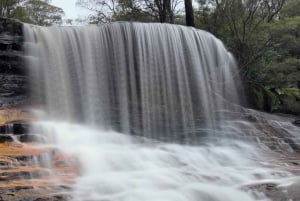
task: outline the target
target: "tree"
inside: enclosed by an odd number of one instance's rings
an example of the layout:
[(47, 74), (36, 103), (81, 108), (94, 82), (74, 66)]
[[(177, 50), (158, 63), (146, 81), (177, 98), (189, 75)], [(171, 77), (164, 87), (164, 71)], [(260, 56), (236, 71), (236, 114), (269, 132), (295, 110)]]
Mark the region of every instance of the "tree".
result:
[(192, 4), (192, 0), (184, 0), (185, 8), (186, 24), (187, 26), (191, 26), (195, 27), (194, 17), (194, 13)]
[(12, 14), (18, 5), (19, 4), (24, 1), (22, 0), (1, 0), (0, 3), (0, 17), (5, 17), (7, 18), (12, 17)]
[(283, 6), (282, 12), (280, 13), (280, 17), (282, 18), (289, 17), (293, 17), (300, 16), (300, 1), (298, 0), (286, 0), (286, 2)]
[(44, 26), (48, 26), (54, 24), (61, 24), (62, 22), (62, 17), (64, 13), (62, 9), (57, 7), (50, 4), (52, 2), (49, 0), (1, 0), (0, 3), (0, 17), (15, 18), (20, 20), (24, 22), (40, 25)]
[(212, 32), (224, 41), (230, 50), (235, 56), (244, 75), (247, 76), (251, 66), (259, 59), (274, 45), (274, 41), (270, 32), (270, 24), (280, 19), (280, 11), (281, 11), (286, 0), (210, 0), (204, 4), (199, 12), (203, 11), (207, 12), (200, 17), (203, 27), (204, 28)]
[(174, 23), (174, 16), (175, 10), (177, 6), (179, 3), (179, 1), (165, 0), (143, 0), (145, 1), (140, 1), (141, 4), (143, 9), (148, 15), (153, 17), (158, 21), (162, 23), (166, 22), (170, 23)]
[(77, 5), (93, 12), (88, 18), (89, 22), (93, 24), (103, 23), (108, 22), (119, 20), (149, 21), (166, 22), (170, 23), (174, 23), (175, 19), (176, 9), (180, 2), (180, 0), (77, 0)]
[(24, 4), (24, 5), (28, 12), (29, 16), (29, 17), (35, 24), (43, 26), (49, 26), (53, 24), (61, 24), (62, 22), (62, 17), (64, 16), (64, 12), (61, 8), (54, 6), (50, 4), (50, 0), (27, 0)]
[(12, 11), (11, 16), (11, 17), (19, 20), (26, 23), (35, 24), (35, 22), (31, 20), (30, 16), (29, 15), (28, 11), (25, 7), (19, 6), (18, 6)]

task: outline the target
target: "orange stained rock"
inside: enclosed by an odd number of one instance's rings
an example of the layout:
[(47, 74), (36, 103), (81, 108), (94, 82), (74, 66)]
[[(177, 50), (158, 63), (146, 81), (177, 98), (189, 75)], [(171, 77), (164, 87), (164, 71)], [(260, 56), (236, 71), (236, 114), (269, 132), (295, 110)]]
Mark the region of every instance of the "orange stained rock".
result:
[(71, 185), (74, 181), (74, 177), (68, 176), (62, 176), (58, 177), (44, 177), (39, 179), (21, 180), (13, 180), (5, 182), (0, 182), (0, 188), (7, 188), (20, 187), (20, 186), (24, 187), (28, 186), (39, 187), (56, 186), (61, 185)]
[(31, 143), (32, 144), (27, 144), (12, 142), (7, 142), (3, 143), (0, 143), (0, 156), (22, 156), (39, 155), (39, 154), (48, 152), (55, 149), (54, 147), (43, 145)]
[[(23, 166), (15, 167), (8, 169), (0, 170), (0, 174), (5, 172), (9, 173), (18, 172), (26, 172), (43, 171), (53, 173), (53, 174), (58, 173), (61, 175), (63, 173), (67, 174), (68, 175), (77, 175), (77, 168), (76, 163), (72, 163), (64, 166), (57, 166), (53, 165), (52, 167), (47, 168), (36, 166), (38, 165), (32, 166)], [(10, 162), (8, 158), (7, 160), (9, 162)], [(0, 160), (3, 161), (1, 158)]]
[(28, 179), (20, 180), (22, 179), (13, 179), (5, 181), (0, 181), (0, 188), (13, 188), (18, 186), (23, 187), (29, 186), (38, 187), (44, 187), (62, 185), (69, 185), (73, 183), (75, 179), (79, 174), (79, 168), (78, 162), (74, 156), (63, 153), (54, 146), (36, 143), (26, 143), (8, 142), (4, 143), (0, 143), (0, 161), (11, 163), (15, 156), (31, 156), (49, 152), (54, 151), (51, 155), (52, 167), (41, 167), (37, 164), (33, 164), (29, 163), (26, 165), (21, 165), (0, 169), (0, 174), (4, 174), (8, 173), (17, 174), (23, 172), (41, 172), (42, 174), (40, 178)]
[[(61, 151), (55, 146), (42, 143), (31, 143), (10, 142), (0, 143), (0, 161), (5, 163), (0, 167), (0, 174), (4, 175), (2, 180), (0, 182), (0, 188), (3, 188), (26, 187), (30, 186), (35, 187), (43, 187), (63, 185), (69, 185), (73, 183), (75, 179), (79, 174), (79, 165), (78, 160), (74, 156), (66, 154)], [(12, 108), (10, 109), (0, 109), (0, 125), (4, 124), (11, 121), (20, 120), (25, 120), (29, 121), (33, 119), (32, 115), (23, 108)], [(37, 156), (44, 153), (50, 153), (49, 155), (52, 166), (50, 167), (42, 167), (35, 163), (18, 161), (18, 156)], [(5, 175), (9, 174), (16, 175), (24, 173), (25, 172), (39, 172), (42, 174), (38, 174), (38, 178), (26, 179), (19, 179), (20, 177), (6, 177)], [(4, 179), (8, 178), (8, 180)]]
[(33, 116), (24, 108), (11, 108), (1, 109), (0, 107), (0, 125), (5, 124), (7, 122), (18, 120), (28, 120), (28, 121), (33, 119)]
[(4, 156), (0, 155), (0, 161), (5, 162), (11, 162), (11, 158), (7, 156)]

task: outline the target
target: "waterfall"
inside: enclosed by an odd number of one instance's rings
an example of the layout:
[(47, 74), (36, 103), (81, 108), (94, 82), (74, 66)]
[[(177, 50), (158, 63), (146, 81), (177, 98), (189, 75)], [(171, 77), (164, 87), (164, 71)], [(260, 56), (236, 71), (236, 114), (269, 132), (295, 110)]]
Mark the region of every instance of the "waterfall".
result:
[(34, 86), (33, 90), (40, 99), (40, 103), (45, 106), (48, 117), (80, 122), (102, 128), (115, 129), (121, 132), (137, 134), (148, 137), (159, 137), (172, 138), (176, 132), (189, 136), (198, 126), (216, 127), (216, 121), (222, 118), (217, 112), (229, 107), (227, 98), (232, 102), (238, 104), (240, 99), (236, 88), (238, 79), (236, 66), (234, 60), (225, 48), (222, 42), (207, 32), (181, 26), (176, 26), (164, 24), (114, 23), (109, 25), (82, 27), (32, 27), (25, 30), (30, 42), (36, 43), (29, 52), (35, 59), (29, 61), (33, 74)]
[(267, 200), (265, 195), (255, 190), (255, 186), (267, 182), (279, 184), (291, 182), (294, 174), (279, 168), (270, 169), (274, 162), (261, 153), (271, 153), (270, 141), (274, 149), (293, 151), (293, 147), (278, 135), (273, 138), (268, 133), (271, 124), (275, 125), (294, 141), (299, 130), (288, 121), (267, 116), (268, 120), (259, 120), (257, 116), (265, 116), (240, 107), (243, 95), (236, 65), (232, 56), (226, 49), (221, 41), (208, 32), (191, 28), (166, 24), (147, 24), (122, 22), (97, 26), (75, 27), (42, 27), (25, 25), (25, 41), (26, 59), (30, 72), (32, 84), (32, 99), (38, 111), (36, 126), (49, 136), (50, 142), (79, 159), (81, 174), (74, 183), (72, 196), (75, 201), (98, 201), (102, 200), (121, 201), (151, 201), (155, 200), (172, 201), (240, 201)]

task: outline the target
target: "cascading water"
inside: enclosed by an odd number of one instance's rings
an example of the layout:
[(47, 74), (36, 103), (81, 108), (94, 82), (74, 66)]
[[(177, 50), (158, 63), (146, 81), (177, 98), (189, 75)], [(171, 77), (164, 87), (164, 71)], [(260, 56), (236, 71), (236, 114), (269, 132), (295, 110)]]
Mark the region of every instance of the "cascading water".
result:
[[(41, 110), (38, 116), (41, 121), (36, 124), (52, 137), (53, 143), (78, 157), (82, 173), (74, 186), (74, 200), (83, 201), (120, 200), (207, 201), (231, 201), (264, 200), (265, 196), (252, 192), (241, 191), (243, 186), (272, 179), (277, 182), (283, 178), (288, 179), (291, 174), (280, 170), (271, 170), (264, 164), (257, 162), (265, 160), (252, 145), (253, 141), (243, 142), (235, 139), (242, 136), (257, 138), (253, 133), (257, 128), (250, 122), (229, 117), (240, 111), (240, 94), (237, 89), (240, 84), (236, 75), (236, 68), (234, 60), (220, 41), (209, 33), (186, 27), (163, 24), (115, 23), (99, 26), (77, 27), (46, 27), (25, 26), (26, 39), (25, 46), (33, 83), (33, 98)], [(169, 143), (180, 142), (187, 145)]]
[[(238, 96), (232, 78), (232, 71), (236, 72), (234, 61), (221, 42), (210, 34), (205, 32), (178, 26), (154, 24), (117, 23), (98, 27), (94, 26), (82, 28), (59, 27), (45, 28), (32, 28), (28, 36), (37, 41), (35, 56), (38, 60), (30, 64), (35, 74), (33, 80), (37, 82), (34, 90), (40, 93), (46, 106), (47, 114), (51, 117), (82, 122), (104, 128), (113, 128), (126, 133), (135, 133), (149, 137), (170, 136), (175, 133), (185, 131), (194, 130), (200, 121), (203, 125), (212, 126), (219, 117), (215, 112), (226, 107), (226, 103), (221, 97), (229, 97), (238, 104)], [(223, 82), (228, 82), (227, 85), (219, 85)]]

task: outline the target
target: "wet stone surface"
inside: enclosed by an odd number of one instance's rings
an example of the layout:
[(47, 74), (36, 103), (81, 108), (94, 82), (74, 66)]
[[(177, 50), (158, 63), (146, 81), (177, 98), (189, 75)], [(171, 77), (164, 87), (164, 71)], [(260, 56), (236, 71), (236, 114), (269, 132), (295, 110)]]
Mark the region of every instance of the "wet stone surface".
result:
[(41, 133), (32, 133), (30, 128), (32, 118), (26, 110), (22, 109), (7, 109), (5, 110), (0, 110), (0, 201), (69, 201), (71, 198), (71, 186), (75, 178), (78, 174), (78, 162), (74, 156), (70, 156), (64, 153), (55, 146), (47, 144), (47, 138)]
[(27, 103), (28, 97), (28, 83), (29, 81), (25, 64), (23, 48), (23, 25), (20, 21), (10, 19), (0, 18), (0, 107), (9, 107), (22, 105)]
[(300, 119), (296, 119), (298, 120), (293, 121), (293, 124), (299, 127), (300, 127)]

